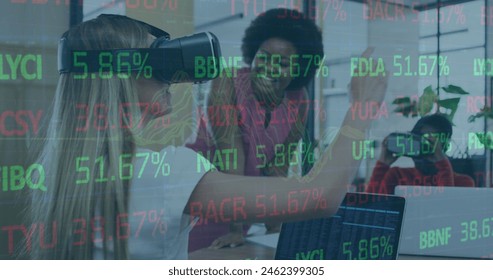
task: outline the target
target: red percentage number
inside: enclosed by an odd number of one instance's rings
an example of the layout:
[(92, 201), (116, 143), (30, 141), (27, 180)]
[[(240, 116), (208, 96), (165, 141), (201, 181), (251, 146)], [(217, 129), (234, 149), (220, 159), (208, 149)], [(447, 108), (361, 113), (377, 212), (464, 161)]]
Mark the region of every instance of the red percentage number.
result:
[(334, 12), (335, 10), (335, 15), (333, 19), (334, 21), (339, 20), (345, 21), (347, 17), (347, 13), (343, 8), (344, 0), (325, 0), (323, 1), (327, 3), (326, 4), (324, 12), (323, 19), (326, 19), (327, 13), (331, 8)]
[(314, 189), (312, 192), (312, 199), (316, 202), (315, 207), (315, 209), (326, 209), (327, 207), (327, 202), (325, 198), (323, 198), (323, 189), (319, 188), (321, 189)]
[(155, 116), (154, 121), (154, 128), (164, 128), (169, 127), (170, 123), (170, 116), (168, 115), (163, 115), (162, 110), (161, 112), (161, 107), (160, 103), (156, 102), (151, 104), (151, 114)]
[(336, 11), (336, 14), (334, 20), (340, 20), (345, 21), (347, 17), (347, 12), (344, 10), (343, 9), (344, 0), (332, 0), (332, 9)]
[(452, 16), (455, 16), (456, 20), (456, 24), (464, 24), (466, 23), (466, 19), (464, 14), (463, 13), (463, 5), (454, 5), (454, 6), (450, 8), (448, 14), (447, 19), (447, 23), (449, 23)]
[(166, 234), (167, 230), (167, 222), (161, 219), (164, 215), (164, 209), (160, 209), (160, 213), (158, 217), (157, 210), (151, 210), (147, 212), (145, 211), (136, 212), (132, 215), (135, 216), (141, 216), (141, 218), (137, 229), (135, 233), (135, 237), (138, 237), (145, 223), (153, 224), (152, 236), (155, 237), (157, 231), (159, 228), (159, 233), (162, 237)]
[(161, 220), (161, 217), (165, 216), (164, 215), (164, 209), (161, 209), (159, 216), (158, 215), (156, 210), (150, 210), (148, 214), (148, 219), (149, 223), (153, 223), (154, 227), (152, 232), (152, 236), (155, 237), (156, 233), (156, 232), (159, 228), (159, 231), (160, 235), (164, 235), (167, 231), (167, 224), (166, 222)]
[[(302, 213), (306, 210), (307, 206), (311, 205), (314, 201), (315, 205), (314, 210), (327, 209), (327, 202), (325, 198), (323, 198), (323, 189), (319, 188), (320, 189), (312, 189), (314, 190), (308, 189), (299, 191), (292, 191), (288, 193), (288, 213), (291, 214), (297, 213), (300, 209)], [(302, 197), (300, 202), (297, 196), (301, 193)]]

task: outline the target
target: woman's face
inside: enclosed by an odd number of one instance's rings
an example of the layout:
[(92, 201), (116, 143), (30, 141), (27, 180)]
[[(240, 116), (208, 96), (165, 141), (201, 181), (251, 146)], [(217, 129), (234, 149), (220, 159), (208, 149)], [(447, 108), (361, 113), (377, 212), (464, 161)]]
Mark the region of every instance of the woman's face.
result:
[(163, 116), (170, 113), (172, 111), (171, 96), (169, 89), (170, 85), (166, 83), (161, 82), (155, 79), (137, 79), (138, 94), (139, 98), (139, 102), (145, 104), (145, 106), (139, 106), (143, 108), (147, 107), (153, 114), (147, 114), (148, 117), (155, 118)]
[[(443, 144), (444, 146), (447, 141), (448, 137), (444, 133), (433, 127), (428, 125), (424, 125), (418, 133), (431, 142), (429, 143), (435, 143), (437, 140), (441, 145), (433, 144), (434, 148), (434, 153), (419, 157), (420, 158), (413, 158), (414, 163), (416, 168), (424, 175), (435, 175), (438, 171), (435, 165), (435, 161), (433, 160), (437, 154), (441, 154), (445, 152), (442, 151)], [(430, 148), (426, 149), (429, 150)]]
[[(160, 117), (170, 113), (172, 111), (171, 96), (169, 91), (170, 85), (166, 83), (154, 79), (136, 78), (139, 102), (146, 105), (139, 107), (144, 108), (148, 108), (151, 112), (151, 114), (145, 112), (141, 112), (147, 116), (145, 121), (146, 123), (151, 119)], [(156, 38), (155, 36), (149, 34), (147, 41), (149, 47)]]
[(252, 66), (253, 79), (257, 82), (257, 90), (264, 94), (275, 94), (279, 97), (289, 85), (293, 79), (298, 75), (300, 71), (298, 63), (298, 59), (297, 50), (294, 45), (290, 42), (280, 38), (270, 38), (261, 44), (255, 56)]

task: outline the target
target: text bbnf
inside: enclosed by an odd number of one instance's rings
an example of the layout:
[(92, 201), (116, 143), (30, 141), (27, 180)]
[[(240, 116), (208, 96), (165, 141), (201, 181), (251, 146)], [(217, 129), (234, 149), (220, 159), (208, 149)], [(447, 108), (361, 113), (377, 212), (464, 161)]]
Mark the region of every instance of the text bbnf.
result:
[(419, 235), (419, 247), (421, 250), (426, 249), (443, 246), (445, 246), (449, 244), (449, 240), (451, 237), (451, 227), (444, 227), (446, 228), (434, 229), (426, 231), (421, 231)]
[(29, 134), (37, 135), (39, 131), (39, 123), (44, 111), (38, 110), (36, 114), (29, 110), (9, 110), (1, 113), (0, 116), (0, 136), (23, 136)]
[(0, 54), (0, 80), (18, 80), (16, 79), (35, 80), (33, 79), (42, 80), (42, 55), (27, 54), (23, 55), (19, 54), (15, 55), (7, 54)]
[[(195, 68), (194, 77), (202, 79), (206, 77), (209, 78), (216, 78), (219, 74), (219, 78), (224, 76), (230, 78), (237, 77), (237, 71), (242, 65), (242, 57), (238, 56), (229, 57), (227, 58), (222, 56), (218, 58), (211, 56), (206, 57), (202, 56), (195, 56)], [(219, 64), (219, 67), (216, 66)]]

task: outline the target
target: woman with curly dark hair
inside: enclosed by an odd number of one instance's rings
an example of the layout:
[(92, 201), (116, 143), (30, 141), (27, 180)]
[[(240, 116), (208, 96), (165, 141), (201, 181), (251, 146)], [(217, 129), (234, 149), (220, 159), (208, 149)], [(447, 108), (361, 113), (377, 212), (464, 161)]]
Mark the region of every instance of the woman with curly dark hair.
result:
[[(285, 9), (272, 9), (258, 16), (245, 31), (241, 46), (244, 62), (249, 66), (228, 73), (238, 73), (233, 77), (227, 74), (213, 81), (211, 93), (208, 100), (208, 129), (202, 124), (197, 142), (188, 147), (206, 154), (214, 155), (213, 163), (219, 163), (217, 167), (227, 173), (251, 176), (287, 176), (289, 167), (298, 164), (296, 156), (299, 141), (303, 136), (308, 113), (309, 101), (305, 86), (312, 80), (317, 69), (316, 60), (322, 61), (323, 55), (322, 35), (318, 27), (298, 11)], [(230, 233), (218, 238), (212, 243), (212, 247), (237, 246), (244, 242), (242, 224), (232, 224)], [(192, 234), (190, 250), (197, 249), (210, 242), (214, 236), (218, 236), (218, 226), (195, 228), (196, 238)], [(221, 151), (233, 149), (237, 154), (237, 160), (226, 169), (223, 164), (229, 160), (224, 152), (223, 159), (216, 159), (217, 150)], [(279, 230), (279, 224), (266, 224), (267, 230), (272, 233)]]

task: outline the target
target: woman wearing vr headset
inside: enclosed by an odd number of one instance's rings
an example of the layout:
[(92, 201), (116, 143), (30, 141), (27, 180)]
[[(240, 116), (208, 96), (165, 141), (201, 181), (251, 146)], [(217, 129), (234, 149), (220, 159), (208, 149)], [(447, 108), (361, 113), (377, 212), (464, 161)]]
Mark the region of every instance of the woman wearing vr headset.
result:
[[(203, 153), (214, 155), (216, 150), (235, 148), (238, 154), (237, 167), (220, 170), (227, 173), (250, 176), (276, 176), (287, 177), (289, 167), (299, 160), (292, 158), (298, 148), (298, 141), (304, 136), (307, 119), (310, 104), (306, 87), (315, 75), (318, 63), (324, 59), (322, 35), (315, 23), (296, 10), (280, 8), (266, 11), (253, 20), (245, 32), (241, 46), (244, 62), (249, 66), (235, 71), (225, 70), (221, 78), (214, 80), (208, 102), (208, 107), (212, 113), (208, 115), (209, 134), (203, 124), (199, 129), (199, 136), (196, 142), (188, 147)], [(230, 232), (219, 238), (220, 233), (225, 233), (225, 225), (206, 225), (194, 228), (191, 235), (191, 250), (209, 245), (214, 248), (220, 248), (226, 246), (237, 246), (244, 243), (244, 226), (240, 223), (230, 224)], [(279, 231), (280, 223), (266, 224), (267, 232)], [(235, 108), (234, 114), (225, 110), (214, 110), (218, 108)]]
[[(286, 179), (267, 177), (246, 177), (222, 173), (217, 171), (197, 170), (196, 161), (204, 159), (188, 148), (162, 145), (151, 152), (145, 144), (144, 128), (137, 126), (141, 122), (146, 126), (152, 125), (154, 120), (179, 108), (169, 98), (169, 83), (160, 79), (140, 77), (136, 69), (129, 75), (108, 75), (105, 71), (89, 75), (68, 71), (60, 75), (53, 110), (39, 162), (45, 166), (47, 192), (34, 191), (30, 211), (32, 222), (42, 226), (40, 236), (32, 236), (24, 246), (24, 253), (35, 259), (187, 259), (188, 233), (198, 219), (210, 214), (211, 207), (217, 207), (218, 217), (225, 220), (252, 222), (278, 222), (330, 216), (335, 213), (346, 192), (346, 186), (354, 175), (359, 162), (352, 158), (351, 141), (362, 138), (371, 121), (352, 120), (348, 111), (337, 138), (308, 175), (298, 179)], [(163, 36), (156, 28), (124, 16), (103, 15), (70, 29), (65, 35), (67, 48), (73, 51), (148, 48), (156, 37)], [(385, 93), (387, 82), (383, 77), (353, 78), (350, 89), (353, 100), (360, 102), (376, 101), (381, 102)], [(291, 202), (288, 208), (288, 194), (314, 189), (322, 190), (321, 198), (327, 200), (327, 208), (317, 207), (315, 201), (309, 201), (295, 210)], [(265, 216), (265, 209), (258, 205), (258, 196), (270, 197), (275, 194), (278, 198), (277, 209), (288, 209), (274, 216)], [(144, 109), (138, 106), (127, 106), (129, 110), (123, 114), (119, 111), (123, 104), (147, 103), (159, 104), (160, 113), (144, 119)], [(164, 176), (154, 168), (142, 169), (146, 162), (166, 158), (168, 170)], [(106, 129), (95, 129), (95, 124), (85, 130), (86, 123), (97, 124), (102, 118), (110, 122)], [(106, 110), (96, 112), (99, 104), (106, 104)], [(89, 111), (87, 115), (80, 116), (76, 110)], [(112, 127), (121, 121), (120, 127)]]
[[(368, 186), (366, 190), (368, 192), (386, 194), (393, 194), (394, 190), (397, 185), (443, 186), (451, 186), (474, 187), (475, 184), (473, 179), (467, 175), (456, 173), (453, 170), (450, 162), (445, 154), (452, 136), (452, 124), (444, 115), (438, 114), (432, 114), (434, 115), (424, 116), (416, 123), (411, 132), (413, 134), (422, 137), (421, 142), (426, 141), (426, 144), (421, 143), (419, 149), (425, 150), (425, 147), (429, 147), (430, 153), (411, 157), (415, 166), (414, 168), (408, 168), (390, 167), (401, 155), (410, 156), (403, 154), (399, 155), (394, 153), (388, 149), (389, 136), (384, 139), (380, 157), (375, 166)], [(405, 145), (405, 139), (400, 139), (400, 145)]]

